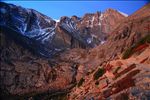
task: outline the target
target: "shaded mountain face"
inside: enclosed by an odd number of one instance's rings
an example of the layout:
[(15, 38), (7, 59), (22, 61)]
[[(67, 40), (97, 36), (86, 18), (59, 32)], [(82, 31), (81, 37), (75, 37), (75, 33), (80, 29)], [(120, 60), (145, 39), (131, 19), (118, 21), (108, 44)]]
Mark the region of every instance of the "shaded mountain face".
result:
[[(125, 17), (118, 12), (114, 10), (110, 9), (106, 10), (106, 12), (102, 13), (98, 12), (95, 14), (85, 14), (84, 18), (79, 18), (75, 16), (70, 17), (72, 18), (66, 17), (62, 17), (58, 23), (53, 20), (53, 19), (42, 14), (32, 9), (26, 9), (19, 6), (17, 6), (10, 4), (2, 3), (1, 1), (0, 8), (1, 6), (0, 26), (7, 30), (12, 31), (16, 34), (10, 34), (10, 36), (18, 35), (17, 36), (16, 40), (18, 40), (28, 47), (30, 49), (37, 54), (47, 57), (50, 57), (58, 52), (62, 51), (68, 48), (87, 48), (94, 47), (102, 43), (107, 40), (108, 33), (112, 31), (114, 25), (116, 24)], [(21, 38), (22, 40), (19, 39)]]
[(28, 49), (23, 45), (19, 43), (16, 42), (13, 37), (8, 36), (6, 31), (1, 31), (0, 34), (0, 44), (1, 42), (0, 49), (0, 55), (1, 53), (0, 62), (0, 81), (1, 79), (0, 85), (0, 89), (1, 91), (0, 96), (1, 100), (15, 100), (21, 98), (23, 99), (32, 97), (39, 94), (38, 100), (39, 99), (47, 98), (46, 95), (47, 93), (53, 95), (55, 95), (56, 92), (60, 92), (65, 93), (69, 91), (72, 86), (74, 86), (76, 71), (75, 64), (73, 63), (66, 62), (58, 63), (61, 62), (56, 60), (58, 59), (53, 60), (42, 58), (35, 55)]
[[(17, 6), (10, 4), (2, 3), (0, 4), (1, 8), (1, 16), (0, 24), (2, 28), (11, 31), (13, 31), (14, 34), (10, 34), (10, 36), (14, 35), (18, 35), (14, 37), (18, 37), (16, 39), (22, 41), (24, 44), (38, 54), (42, 55), (46, 57), (49, 57), (59, 51), (63, 50), (67, 48), (74, 47), (81, 47), (77, 45), (79, 45), (82, 44), (84, 48), (89, 47), (87, 43), (77, 34), (76, 30), (74, 31), (72, 31), (70, 27), (66, 29), (63, 27), (59, 30), (63, 30), (65, 31), (64, 34), (65, 36), (57, 31), (56, 33), (56, 27), (58, 27), (55, 21), (48, 17), (32, 9), (27, 9)], [(24, 38), (21, 40), (20, 39), (20, 38)], [(62, 24), (62, 26), (66, 26), (64, 25)], [(65, 39), (65, 40), (62, 39), (66, 38)]]
[[(53, 37), (55, 33), (54, 31), (56, 22), (50, 18), (32, 9), (26, 9), (19, 6), (16, 6), (11, 4), (1, 3), (0, 5), (1, 9), (0, 24), (2, 28), (10, 31), (10, 36), (12, 36), (16, 37), (16, 40), (20, 40), (22, 42), (28, 47), (39, 54), (46, 56), (49, 56), (55, 52), (52, 51), (54, 51), (51, 45), (50, 44), (52, 41)], [(21, 38), (22, 40), (19, 39)], [(12, 33), (14, 34), (11, 34)], [(14, 36), (15, 35), (17, 36)]]

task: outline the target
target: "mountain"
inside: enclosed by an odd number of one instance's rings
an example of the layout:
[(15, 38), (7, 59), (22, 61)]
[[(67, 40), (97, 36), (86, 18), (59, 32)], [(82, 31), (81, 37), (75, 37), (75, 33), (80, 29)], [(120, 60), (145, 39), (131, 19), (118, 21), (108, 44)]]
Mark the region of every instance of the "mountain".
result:
[[(62, 61), (67, 62), (74, 62), (78, 64), (78, 66), (76, 78), (76, 83), (77, 85), (73, 88), (69, 94), (68, 99), (69, 100), (81, 100), (85, 99), (90, 100), (90, 99), (103, 100), (112, 99), (119, 100), (138, 99), (140, 100), (144, 98), (148, 100), (150, 95), (149, 90), (149, 80), (148, 76), (150, 75), (149, 71), (150, 69), (150, 65), (149, 61), (150, 53), (149, 54), (150, 48), (149, 49), (150, 39), (150, 31), (149, 27), (150, 23), (149, 24), (150, 18), (149, 13), (144, 14), (140, 15), (143, 11), (144, 9), (144, 12), (148, 12), (149, 8), (145, 8), (150, 4), (147, 4), (138, 11), (137, 10), (138, 13), (129, 16), (123, 20), (122, 21), (122, 22), (115, 26), (114, 30), (110, 33), (110, 35), (105, 43), (87, 51), (82, 52), (77, 49), (70, 50), (63, 53), (57, 58), (61, 60)], [(133, 15), (139, 17), (132, 17)]]
[[(75, 41), (79, 43), (78, 44), (82, 43), (85, 48), (87, 46), (85, 41), (83, 41), (81, 37), (77, 34), (72, 34), (74, 33), (67, 34), (69, 33), (65, 32), (65, 35), (69, 37), (69, 45), (68, 43), (64, 43), (63, 45), (64, 40), (61, 39), (63, 38), (62, 36), (59, 40), (59, 35), (55, 32), (56, 26), (56, 22), (52, 19), (32, 9), (27, 9), (17, 6), (10, 4), (2, 3), (1, 1), (1, 18), (0, 23), (1, 27), (5, 27), (2, 29), (6, 29), (7, 27), (7, 30), (14, 31), (13, 34), (9, 34), (12, 35), (17, 35), (19, 38), (23, 38), (24, 41), (21, 40), (21, 43), (22, 42), (36, 53), (46, 57), (50, 57), (56, 53), (57, 52), (69, 47), (74, 44)], [(70, 32), (72, 31), (66, 30)], [(76, 37), (78, 38), (73, 38)]]
[[(65, 16), (60, 19), (60, 22), (56, 22), (51, 18), (36, 11), (32, 9), (26, 9), (22, 7), (13, 5), (14, 4), (8, 4), (1, 2), (0, 6), (1, 6), (0, 26), (7, 30), (12, 31), (16, 34), (10, 34), (10, 36), (13, 35), (17, 35), (18, 39), (17, 37), (16, 39), (24, 44), (35, 53), (45, 57), (51, 57), (57, 53), (66, 49), (71, 48), (89, 48), (94, 47), (105, 41), (107, 37), (107, 33), (111, 31), (113, 26), (118, 22), (124, 18), (124, 16), (119, 13), (115, 10), (109, 9), (104, 13), (104, 18), (103, 16), (102, 18), (103, 14), (101, 14), (101, 20), (100, 17), (100, 13), (92, 14), (91, 13), (91, 17), (87, 13), (83, 18), (79, 18), (71, 17), (73, 18), (65, 17)], [(95, 24), (92, 26), (85, 22), (87, 22), (88, 19), (89, 23)], [(92, 18), (93, 15), (93, 22), (88, 18)], [(102, 24), (102, 26), (99, 25)]]
[[(102, 64), (103, 63), (108, 62), (112, 60), (122, 58), (123, 53), (129, 48), (134, 47), (137, 42), (141, 39), (150, 34), (150, 29), (148, 28), (150, 23), (149, 22), (150, 18), (149, 13), (146, 14), (148, 15), (144, 14), (146, 15), (143, 17), (139, 15), (139, 17), (138, 18), (134, 18), (134, 20), (130, 17), (133, 15), (131, 15), (123, 20), (122, 21), (122, 22), (117, 24), (114, 29), (110, 34), (106, 42), (101, 45), (95, 47), (80, 55), (79, 53), (79, 56), (76, 52), (76, 55), (80, 57), (78, 57), (74, 59), (72, 58), (73, 60), (71, 61), (84, 61), (82, 62), (78, 62), (86, 65), (85, 66), (86, 68), (87, 66), (90, 71), (90, 67), (91, 69), (92, 70), (96, 68), (92, 66), (97, 66)], [(71, 56), (72, 51), (68, 52), (67, 51), (67, 55), (66, 59), (62, 59), (67, 61), (70, 60), (69, 55), (68, 57), (69, 53)], [(144, 7), (150, 4), (146, 4), (143, 8), (140, 9), (141, 12), (143, 11), (141, 9), (146, 8)], [(146, 13), (147, 12), (150, 10), (148, 9), (144, 9)], [(81, 57), (82, 58), (83, 55), (83, 59), (79, 59), (80, 60), (76, 59)], [(85, 70), (84, 74), (85, 73), (89, 72), (87, 71), (89, 70)], [(63, 55), (62, 57), (64, 58), (65, 56)]]
[(115, 25), (122, 21), (126, 16), (122, 15), (121, 13), (116, 10), (110, 9), (105, 10), (107, 11), (101, 12), (91, 13), (87, 13), (81, 18), (80, 18), (76, 16), (75, 15), (70, 18), (66, 16), (62, 17), (60, 20), (60, 22), (63, 22), (67, 20), (69, 25), (71, 25), (67, 27), (69, 28), (73, 28), (74, 26), (75, 30), (78, 30), (78, 32), (84, 40), (88, 42), (89, 45), (90, 43), (92, 47), (94, 47), (105, 42), (109, 34), (113, 29)]
[(150, 55), (150, 34), (149, 25), (150, 17), (149, 13), (142, 13), (149, 11), (149, 3), (130, 16), (126, 17), (120, 12), (115, 10), (109, 9), (102, 13), (98, 12), (95, 14), (85, 14), (83, 18), (73, 16), (70, 18), (66, 16), (61, 17), (60, 21), (56, 22), (52, 19), (32, 9), (27, 9), (14, 5), (0, 2), (0, 25), (1, 29), (0, 36), (1, 40), (0, 51), (1, 55), (0, 60), (1, 64), (0, 69), (0, 88), (1, 92), (0, 96), (2, 100), (14, 100), (18, 99), (37, 100), (65, 100), (63, 99), (72, 100), (81, 100), (85, 99), (90, 100), (113, 99), (117, 100), (138, 99), (149, 99), (150, 95), (149, 90), (150, 86), (149, 82), (150, 68), (149, 70), (150, 65), (149, 61)]
[[(50, 18), (32, 9), (26, 9), (19, 6), (11, 5), (13, 4), (7, 4), (2, 2), (0, 3), (1, 9), (1, 18), (0, 23), (1, 27), (5, 27), (2, 29), (10, 30), (8, 31), (13, 31), (12, 33), (10, 32), (9, 34), (10, 36), (17, 35), (18, 38), (14, 37), (17, 39), (19, 39), (19, 41), (22, 42), (28, 47), (34, 51), (35, 51), (39, 54), (43, 55), (47, 56), (46, 55), (50, 56), (53, 51), (52, 47), (49, 44), (49, 42), (50, 44), (54, 34), (55, 24), (56, 22)], [(21, 41), (20, 39), (21, 37), (22, 39)]]
[(106, 41), (107, 38), (109, 33), (113, 30), (114, 26), (120, 22), (126, 17), (120, 13), (116, 10), (111, 9), (107, 9), (107, 10), (103, 12), (99, 12), (93, 13), (95, 14), (89, 13), (85, 14), (81, 20), (81, 21), (78, 22), (77, 25), (78, 28), (82, 34), (90, 34), (92, 35), (92, 39), (98, 39), (99, 42), (100, 40), (100, 43), (104, 43), (102, 42)]
[[(138, 11), (132, 15), (131, 15), (125, 19), (118, 25), (116, 27), (112, 32), (110, 36), (105, 43), (94, 48), (84, 53), (78, 53), (78, 51), (69, 51), (65, 53), (67, 54), (62, 54), (63, 60), (68, 61), (70, 58), (77, 63), (79, 63), (77, 76), (76, 77), (77, 81), (77, 85), (73, 88), (71, 93), (69, 93), (69, 95), (68, 99), (70, 100), (74, 99), (75, 100), (92, 99), (101, 100), (110, 99), (119, 100), (138, 99), (140, 100), (144, 98), (148, 100), (150, 95), (149, 90), (149, 80), (148, 76), (150, 75), (149, 70), (150, 70), (150, 66), (149, 59), (150, 55), (149, 51), (150, 51), (149, 47), (150, 41), (150, 29), (148, 28), (150, 24), (149, 21), (150, 21), (150, 17), (149, 13), (142, 13), (144, 9), (144, 12), (148, 12), (150, 8), (147, 8), (149, 4), (147, 4), (142, 8)], [(133, 17), (133, 15), (134, 15), (139, 17)]]

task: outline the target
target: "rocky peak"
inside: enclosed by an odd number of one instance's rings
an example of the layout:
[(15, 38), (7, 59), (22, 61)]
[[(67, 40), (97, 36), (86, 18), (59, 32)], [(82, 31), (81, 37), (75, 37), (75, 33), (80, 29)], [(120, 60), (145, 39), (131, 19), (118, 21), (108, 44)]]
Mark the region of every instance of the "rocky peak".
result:
[(124, 13), (114, 9), (110, 8), (109, 8), (105, 10), (104, 13), (104, 14), (108, 15), (106, 14), (110, 15), (114, 15), (119, 14), (121, 17), (121, 15), (125, 17), (129, 16), (128, 15)]
[(60, 23), (66, 22), (66, 21), (70, 19), (70, 18), (66, 16), (62, 16), (60, 19)]
[(114, 29), (116, 25), (120, 23), (125, 17), (126, 16), (124, 16), (117, 11), (112, 9), (108, 9), (104, 12), (100, 12), (98, 11), (95, 13), (87, 13), (82, 17), (81, 22), (80, 20), (77, 24), (77, 28), (79, 29), (80, 33), (85, 34), (83, 35), (91, 34), (93, 40), (95, 40), (97, 44), (103, 43), (107, 38), (109, 33), (111, 33), (113, 29)]
[[(27, 38), (22, 41), (28, 46), (28, 47), (33, 49), (38, 54), (44, 56), (49, 57), (53, 55), (57, 52), (71, 47), (85, 47), (89, 46), (90, 47), (85, 38), (81, 37), (76, 27), (76, 25), (74, 21), (70, 18), (65, 16), (61, 18), (60, 22), (58, 23), (51, 18), (45, 15), (44, 15), (37, 11), (32, 9), (26, 9), (22, 7), (13, 5), (11, 4), (3, 3), (3, 1), (0, 5), (1, 8), (0, 9), (1, 10), (0, 15), (1, 13), (0, 20), (0, 26), (7, 30), (13, 31), (11, 35), (13, 36), (14, 35), (19, 35), (19, 38), (15, 37), (17, 36), (14, 37), (18, 39), (21, 38)], [(72, 45), (72, 41), (76, 41), (76, 46), (70, 46)], [(63, 30), (64, 32), (65, 36), (59, 35)], [(64, 38), (68, 38), (68, 44)], [(78, 43), (81, 44), (83, 45), (81, 46), (79, 46)], [(59, 28), (61, 31), (56, 30)], [(30, 41), (30, 42), (28, 41), (29, 39)]]
[(99, 23), (95, 23), (95, 22), (99, 22), (99, 18), (101, 14), (100, 12), (95, 12), (97, 13), (88, 13), (83, 16), (81, 23), (81, 25), (83, 25), (87, 27), (92, 27), (98, 24)]
[(134, 20), (135, 19), (143, 17), (149, 17), (150, 15), (149, 11), (150, 13), (150, 3), (147, 3), (147, 4), (135, 12), (131, 15), (130, 14), (129, 18)]
[[(119, 12), (119, 11), (109, 8), (110, 9), (105, 10), (107, 11), (101, 12), (97, 11), (96, 13), (88, 13), (84, 15), (82, 19), (81, 24), (86, 24), (87, 27), (99, 26), (97, 25), (101, 26), (101, 24), (105, 23), (101, 20), (105, 20), (110, 19), (106, 22), (108, 22), (112, 23), (109, 21), (113, 20), (112, 21), (116, 20), (115, 24), (116, 22), (117, 24), (118, 19), (119, 21), (124, 18), (126, 17), (120, 13)], [(114, 23), (113, 21), (112, 24)]]
[(77, 23), (78, 22), (82, 19), (78, 17), (74, 15), (74, 16), (71, 17), (72, 20)]
[[(111, 9), (106, 10), (106, 12), (102, 13), (103, 12), (89, 13), (85, 14), (82, 18), (76, 17), (78, 16), (73, 16), (70, 18), (66, 16), (61, 17), (60, 21), (56, 23), (53, 19), (44, 15), (39, 12), (32, 9), (26, 9), (19, 6), (16, 6), (11, 4), (1, 3), (1, 12), (0, 12), (2, 16), (0, 16), (1, 17), (0, 24), (1, 26), (9, 28), (14, 31), (21, 34), (26, 37), (31, 39), (31, 41), (35, 41), (36, 43), (41, 45), (40, 50), (37, 52), (43, 55), (52, 54), (58, 50), (65, 49), (71, 47), (72, 43), (74, 44), (73, 40), (74, 41), (76, 41), (76, 46), (72, 46), (75, 47), (94, 47), (104, 42), (107, 38), (109, 33), (113, 30), (114, 26), (120, 22), (124, 17), (124, 16), (119, 13), (115, 10)], [(28, 46), (29, 45), (30, 45), (27, 41), (23, 41), (26, 42)], [(35, 49), (40, 48), (38, 47), (34, 47)], [(79, 44), (82, 45), (82, 46), (77, 45)], [(62, 37), (62, 33), (64, 34)], [(31, 48), (34, 46), (30, 46)]]
[(107, 9), (103, 12), (108, 13), (117, 12), (117, 10), (110, 8)]

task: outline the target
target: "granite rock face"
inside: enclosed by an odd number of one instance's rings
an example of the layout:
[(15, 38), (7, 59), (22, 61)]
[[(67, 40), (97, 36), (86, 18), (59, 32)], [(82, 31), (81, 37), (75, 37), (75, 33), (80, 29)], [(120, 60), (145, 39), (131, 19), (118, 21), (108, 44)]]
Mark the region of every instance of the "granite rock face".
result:
[(91, 34), (92, 36), (91, 41), (94, 40), (92, 41), (96, 40), (95, 41), (97, 40), (97, 44), (101, 43), (102, 45), (106, 40), (107, 38), (110, 33), (115, 27), (118, 23), (119, 23), (126, 17), (128, 17), (121, 14), (121, 13), (116, 10), (111, 9), (107, 9), (107, 10), (103, 12), (89, 13), (85, 14), (81, 20), (77, 23), (77, 26), (81, 33), (84, 34)]

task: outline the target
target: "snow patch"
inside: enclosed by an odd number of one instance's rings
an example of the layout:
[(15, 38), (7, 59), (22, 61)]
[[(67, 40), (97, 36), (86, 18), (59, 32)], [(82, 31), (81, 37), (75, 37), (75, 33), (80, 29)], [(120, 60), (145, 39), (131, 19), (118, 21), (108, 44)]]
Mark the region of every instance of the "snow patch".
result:
[(99, 20), (103, 20), (103, 16), (105, 15), (101, 14), (99, 18)]
[(24, 24), (23, 32), (24, 34), (27, 29), (27, 25), (28, 24), (24, 23)]
[(90, 27), (93, 27), (93, 25), (95, 17), (93, 16), (92, 18)]
[(61, 51), (61, 49), (55, 48), (56, 51)]
[(127, 14), (120, 11), (118, 11), (119, 13), (126, 17), (128, 17), (128, 15)]
[(97, 38), (97, 36), (93, 34), (91, 35), (93, 40), (93, 38)]
[(102, 13), (99, 17), (99, 21), (98, 25), (101, 26), (101, 22), (103, 19), (103, 15)]
[(92, 39), (90, 38), (89, 39), (88, 37), (87, 42), (89, 45), (92, 41)]
[(43, 38), (42, 42), (43, 44), (46, 40), (47, 42), (49, 38), (51, 42), (51, 40), (52, 38), (55, 33), (54, 30), (52, 33), (46, 32), (50, 35), (44, 37), (44, 40)]
[(99, 21), (98, 25), (101, 26), (101, 21)]
[(61, 21), (57, 19), (53, 19), (57, 22), (59, 22)]
[(45, 18), (46, 21), (50, 23), (51, 21), (51, 19), (49, 19)]
[(101, 44), (103, 44), (107, 41), (101, 41)]

